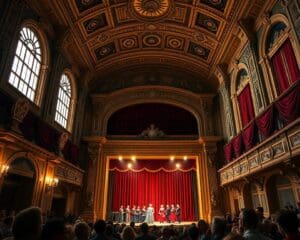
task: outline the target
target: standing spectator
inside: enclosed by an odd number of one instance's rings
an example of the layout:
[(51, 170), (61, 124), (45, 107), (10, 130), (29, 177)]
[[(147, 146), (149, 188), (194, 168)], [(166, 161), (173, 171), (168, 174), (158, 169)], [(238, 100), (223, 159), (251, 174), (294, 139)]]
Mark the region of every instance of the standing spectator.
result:
[(276, 220), (279, 226), (279, 230), (283, 236), (285, 240), (299, 240), (300, 238), (300, 234), (298, 229), (299, 227), (299, 221), (296, 214), (292, 211), (286, 210), (280, 210), (277, 215), (277, 216)]

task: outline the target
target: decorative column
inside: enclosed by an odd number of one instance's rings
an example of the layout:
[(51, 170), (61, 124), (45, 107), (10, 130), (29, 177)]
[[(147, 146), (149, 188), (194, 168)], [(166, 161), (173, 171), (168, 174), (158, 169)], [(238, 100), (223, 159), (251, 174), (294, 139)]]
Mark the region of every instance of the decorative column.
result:
[(203, 188), (206, 188), (204, 192), (205, 192), (206, 198), (201, 200), (206, 206), (206, 216), (209, 221), (215, 216), (224, 216), (221, 207), (221, 197), (220, 199), (221, 191), (217, 174), (217, 163), (216, 159), (217, 149), (217, 142), (221, 140), (221, 137), (211, 136), (208, 137), (203, 137), (199, 140), (203, 147), (203, 152), (202, 167), (205, 167), (201, 171), (202, 184)]
[[(102, 143), (98, 141), (94, 141), (90, 140), (89, 142), (88, 140), (88, 164), (86, 174), (85, 185), (86, 187), (83, 194), (84, 196), (83, 204), (82, 209), (83, 211), (81, 215), (85, 220), (91, 221), (95, 221), (95, 220), (98, 215), (95, 208), (96, 206), (96, 202), (99, 201), (96, 192), (99, 190), (97, 189), (99, 185), (98, 179), (100, 163), (100, 158), (102, 147)], [(99, 184), (103, 184), (103, 181), (102, 183)]]
[(225, 83), (221, 84), (219, 89), (221, 97), (222, 97), (223, 106), (225, 118), (225, 126), (227, 135), (227, 139), (229, 139), (233, 136), (235, 135), (234, 121), (230, 99), (228, 94), (228, 90)]

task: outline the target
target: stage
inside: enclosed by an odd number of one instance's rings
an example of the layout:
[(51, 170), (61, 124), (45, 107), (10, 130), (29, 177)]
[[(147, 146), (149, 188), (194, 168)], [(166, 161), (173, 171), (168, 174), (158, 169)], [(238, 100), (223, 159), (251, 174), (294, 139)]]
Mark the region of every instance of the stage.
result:
[[(177, 222), (173, 223), (169, 223), (163, 222), (165, 223), (155, 222), (151, 224), (147, 224), (151, 227), (152, 226), (163, 227), (168, 226), (172, 226), (170, 225), (177, 227), (185, 227), (189, 226), (193, 224), (197, 224), (197, 222), (193, 221), (186, 221), (179, 223)], [(123, 222), (125, 223), (114, 222), (114, 224), (120, 223), (118, 224), (124, 224), (128, 225), (131, 223), (127, 223)], [(138, 227), (143, 223), (135, 223), (135, 226)]]

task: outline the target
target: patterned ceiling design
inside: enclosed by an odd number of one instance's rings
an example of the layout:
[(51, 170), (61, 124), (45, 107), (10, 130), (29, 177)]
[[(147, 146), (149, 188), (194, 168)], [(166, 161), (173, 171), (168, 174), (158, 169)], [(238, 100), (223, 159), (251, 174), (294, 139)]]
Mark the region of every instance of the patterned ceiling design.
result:
[(236, 24), (245, 10), (245, 1), (252, 2), (257, 0), (75, 0), (53, 1), (41, 0), (40, 5), (48, 11), (52, 11), (51, 20), (61, 28), (65, 28), (67, 33), (62, 43), (62, 47), (65, 51), (67, 56), (82, 67), (87, 68), (92, 72), (101, 75), (137, 65), (142, 65), (146, 67), (152, 65), (161, 65), (185, 68), (198, 76), (199, 80), (210, 81), (212, 66), (217, 64), (219, 56), (231, 39), (232, 29)]

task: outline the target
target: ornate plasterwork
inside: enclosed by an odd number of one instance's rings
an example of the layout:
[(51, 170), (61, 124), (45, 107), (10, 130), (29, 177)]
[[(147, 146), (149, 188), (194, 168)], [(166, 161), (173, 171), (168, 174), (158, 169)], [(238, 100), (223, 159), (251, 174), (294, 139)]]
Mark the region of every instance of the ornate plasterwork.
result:
[(156, 21), (168, 16), (172, 7), (172, 5), (171, 0), (132, 0), (134, 1), (130, 1), (130, 6), (129, 6), (134, 14), (138, 19), (149, 21)]
[(185, 109), (192, 113), (197, 120), (200, 136), (210, 135), (214, 132), (211, 118), (210, 120), (211, 114), (207, 114), (207, 112), (212, 112), (211, 105), (213, 95), (209, 94), (205, 94), (199, 95), (183, 90), (170, 87), (154, 86), (150, 86), (146, 87), (134, 87), (118, 91), (111, 94), (104, 95), (96, 94), (92, 96), (93, 100), (93, 107), (95, 113), (93, 117), (93, 134), (97, 135), (106, 136), (106, 131), (107, 123), (111, 115), (116, 111), (127, 106), (142, 103), (164, 103), (174, 105)]

